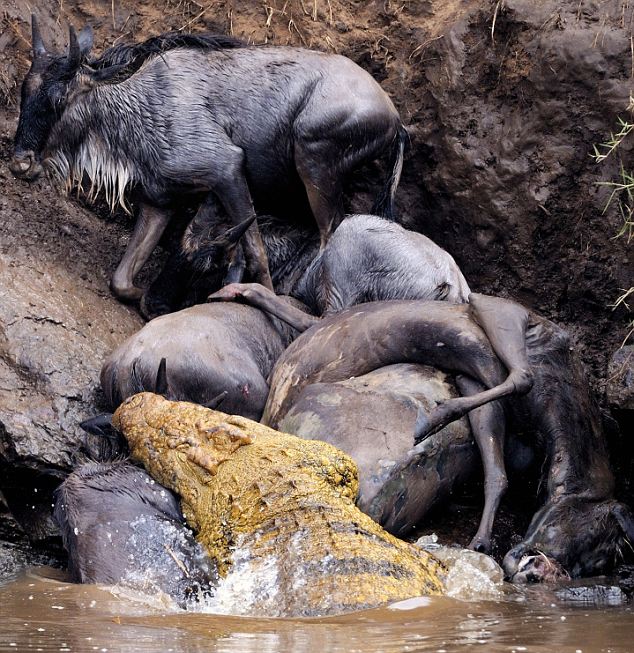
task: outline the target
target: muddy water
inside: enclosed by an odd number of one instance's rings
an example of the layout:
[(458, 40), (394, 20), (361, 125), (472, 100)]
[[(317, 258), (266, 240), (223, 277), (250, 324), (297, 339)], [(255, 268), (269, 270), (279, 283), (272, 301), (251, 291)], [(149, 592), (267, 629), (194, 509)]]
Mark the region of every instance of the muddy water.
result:
[(564, 605), (551, 589), (508, 590), (496, 601), (464, 601), (448, 598), (416, 599), (382, 609), (323, 619), (290, 620), (249, 618), (178, 612), (156, 601), (150, 604), (139, 596), (128, 596), (115, 589), (65, 583), (60, 572), (47, 568), (37, 568), (0, 587), (0, 651), (125, 651), (266, 653), (270, 652), (295, 653), (430, 651), (439, 653), (457, 651), (510, 652), (634, 652), (634, 614), (629, 606), (610, 607)]

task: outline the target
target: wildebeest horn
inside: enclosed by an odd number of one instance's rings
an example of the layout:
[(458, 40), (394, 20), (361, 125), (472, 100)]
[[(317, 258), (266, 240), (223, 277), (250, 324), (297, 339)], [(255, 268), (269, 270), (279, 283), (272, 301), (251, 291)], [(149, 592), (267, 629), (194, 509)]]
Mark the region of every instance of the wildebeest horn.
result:
[(161, 358), (158, 369), (157, 374), (155, 386), (155, 393), (163, 396), (169, 399), (168, 394), (169, 390), (169, 386), (167, 378), (166, 365), (166, 358)]
[(46, 49), (43, 42), (35, 14), (31, 14), (32, 32), (32, 45), (34, 59), (46, 54)]
[(113, 429), (112, 420), (112, 413), (104, 413), (83, 421), (80, 424), (80, 428), (86, 432), (93, 435), (101, 435), (99, 436), (109, 435)]
[(228, 396), (228, 392), (229, 391), (225, 390), (219, 394), (203, 405), (206, 407), (212, 409), (216, 409), (224, 400)]
[(246, 220), (233, 227), (229, 228), (220, 238), (216, 239), (215, 244), (227, 248), (234, 246), (238, 243), (247, 230), (256, 219), (256, 215), (254, 214)]
[(145, 388), (143, 382), (141, 378), (138, 369), (139, 359), (138, 357), (133, 360), (131, 371), (131, 381), (132, 391), (134, 394), (144, 392)]
[(73, 69), (79, 66), (81, 54), (79, 44), (76, 33), (72, 25), (69, 25), (69, 42), (67, 60), (67, 64), (69, 69)]

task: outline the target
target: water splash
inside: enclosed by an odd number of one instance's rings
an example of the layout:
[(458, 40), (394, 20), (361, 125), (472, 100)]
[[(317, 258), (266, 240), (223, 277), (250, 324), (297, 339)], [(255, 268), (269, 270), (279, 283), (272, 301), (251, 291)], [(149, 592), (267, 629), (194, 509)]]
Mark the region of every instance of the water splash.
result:
[(445, 582), (447, 596), (467, 601), (492, 600), (500, 599), (503, 595), (504, 573), (502, 569), (491, 557), (481, 553), (455, 546), (446, 546), (439, 544), (437, 536), (433, 534), (419, 538), (416, 545), (428, 551), (441, 560), (449, 569)]

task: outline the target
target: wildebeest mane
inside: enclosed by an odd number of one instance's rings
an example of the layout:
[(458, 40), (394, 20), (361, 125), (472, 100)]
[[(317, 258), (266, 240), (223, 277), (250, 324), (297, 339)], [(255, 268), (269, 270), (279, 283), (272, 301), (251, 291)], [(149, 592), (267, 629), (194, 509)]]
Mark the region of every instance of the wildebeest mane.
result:
[[(232, 36), (217, 34), (195, 34), (175, 32), (168, 32), (148, 39), (140, 43), (120, 43), (109, 48), (99, 57), (88, 62), (89, 68), (102, 73), (102, 81), (122, 81), (133, 74), (149, 59), (174, 49), (182, 48), (215, 51), (245, 47), (246, 43)], [(112, 73), (112, 77), (108, 77), (108, 68)]]

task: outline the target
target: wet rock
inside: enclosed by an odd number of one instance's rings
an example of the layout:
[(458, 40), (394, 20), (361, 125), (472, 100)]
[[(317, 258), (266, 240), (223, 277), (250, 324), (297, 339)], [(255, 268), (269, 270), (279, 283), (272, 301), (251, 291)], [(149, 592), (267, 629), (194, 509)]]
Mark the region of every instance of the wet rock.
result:
[(613, 354), (610, 360), (608, 368), (606, 393), (608, 401), (612, 407), (621, 410), (634, 410), (634, 345), (629, 345), (620, 348)]
[(504, 577), (504, 573), (502, 569), (490, 556), (468, 549), (457, 546), (446, 546), (438, 543), (438, 537), (434, 534), (421, 536), (417, 541), (416, 545), (431, 553), (445, 564), (449, 569), (445, 582), (446, 595), (464, 600), (479, 600), (496, 599), (502, 596)]
[(53, 546), (48, 541), (46, 547), (34, 547), (29, 541), (26, 535), (9, 514), (0, 514), (0, 585), (14, 579), (21, 573), (30, 566), (45, 565), (59, 567), (63, 565), (65, 556), (59, 547)]
[(72, 466), (74, 454), (82, 437), (79, 422), (95, 413), (99, 400), (99, 372), (104, 357), (143, 323), (136, 312), (113, 299), (108, 288), (108, 279), (121, 253), (125, 230), (114, 222), (108, 223), (52, 190), (46, 182), (39, 182), (28, 192), (22, 192), (22, 182), (8, 178), (4, 185), (7, 192), (0, 200), (0, 416), (0, 487), (11, 510), (28, 532), (36, 538), (52, 533), (49, 521), (52, 488)]
[(601, 606), (617, 606), (626, 603), (628, 599), (626, 593), (618, 585), (597, 583), (595, 584), (583, 584), (570, 586), (559, 589), (555, 591), (557, 598), (562, 602), (573, 605), (590, 606), (600, 607)]

